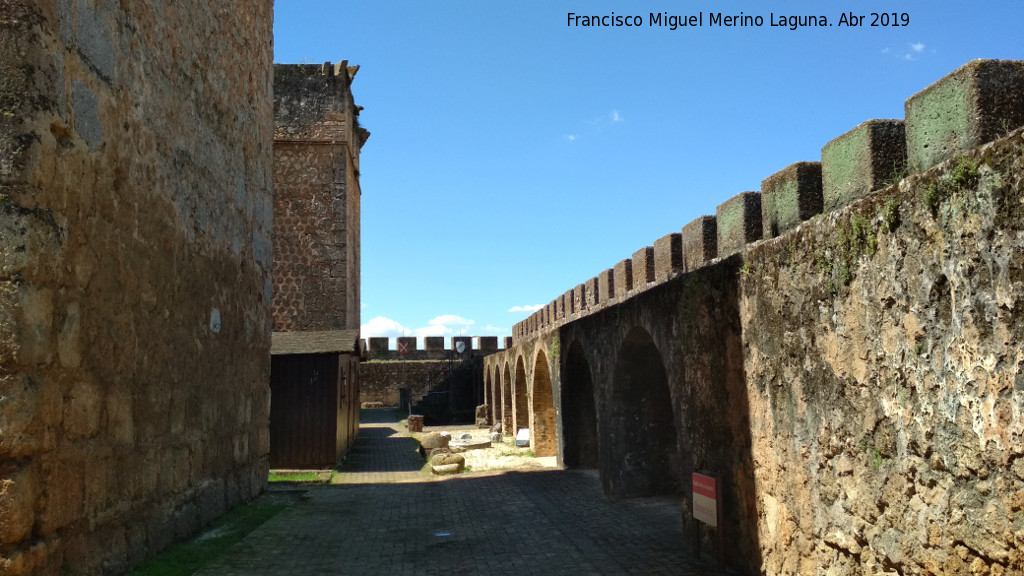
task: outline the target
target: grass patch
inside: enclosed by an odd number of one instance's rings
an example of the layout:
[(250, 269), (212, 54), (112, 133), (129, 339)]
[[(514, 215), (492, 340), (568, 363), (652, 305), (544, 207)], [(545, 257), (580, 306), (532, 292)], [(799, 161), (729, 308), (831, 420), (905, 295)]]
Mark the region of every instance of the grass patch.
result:
[(190, 575), (210, 564), (228, 548), (240, 541), (250, 533), (285, 508), (287, 504), (282, 502), (266, 503), (255, 502), (251, 504), (239, 506), (215, 522), (206, 531), (190, 541), (174, 545), (146, 562), (132, 572), (132, 576), (185, 576)]
[(268, 478), (269, 482), (321, 483), (329, 483), (333, 476), (333, 472), (327, 473), (316, 471), (298, 471), (294, 472), (276, 471), (270, 471)]

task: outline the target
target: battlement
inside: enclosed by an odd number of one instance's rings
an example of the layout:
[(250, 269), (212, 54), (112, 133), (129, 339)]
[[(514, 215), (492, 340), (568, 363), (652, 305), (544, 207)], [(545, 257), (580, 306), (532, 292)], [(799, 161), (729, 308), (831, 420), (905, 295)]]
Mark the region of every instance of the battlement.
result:
[[(496, 336), (457, 336), (451, 337), (450, 347), (445, 347), (445, 338), (441, 336), (428, 336), (423, 338), (423, 348), (419, 348), (417, 336), (392, 338), (384, 337), (373, 337), (359, 340), (359, 348), (366, 351), (366, 359), (373, 361), (416, 361), (443, 360), (461, 357), (466, 358), (483, 356), (504, 350), (512, 346), (512, 337), (505, 337), (502, 341)], [(462, 344), (462, 351), (458, 350)]]
[(905, 101), (905, 119), (868, 120), (828, 142), (822, 147), (820, 161), (799, 161), (762, 180), (761, 190), (742, 192), (717, 206), (715, 216), (702, 216), (644, 248), (560, 296), (512, 328), (516, 341), (533, 337), (633, 297), (653, 287), (734, 254), (746, 252), (751, 245), (787, 233), (817, 215), (842, 209), (872, 192), (896, 185), (903, 179), (946, 162), (961, 153), (997, 139), (1024, 125), (1024, 61), (1000, 60), (972, 60)]

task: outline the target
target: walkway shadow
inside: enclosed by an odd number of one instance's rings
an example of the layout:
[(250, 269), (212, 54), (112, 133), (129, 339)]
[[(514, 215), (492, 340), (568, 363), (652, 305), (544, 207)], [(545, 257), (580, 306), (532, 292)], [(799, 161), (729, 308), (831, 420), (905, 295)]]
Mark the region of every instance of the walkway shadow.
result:
[(392, 408), (366, 409), (360, 411), (360, 428), (355, 441), (338, 468), (340, 473), (357, 473), (415, 472), (422, 469), (424, 461), (418, 450), (419, 444), (415, 439), (403, 436), (398, 428), (396, 410)]

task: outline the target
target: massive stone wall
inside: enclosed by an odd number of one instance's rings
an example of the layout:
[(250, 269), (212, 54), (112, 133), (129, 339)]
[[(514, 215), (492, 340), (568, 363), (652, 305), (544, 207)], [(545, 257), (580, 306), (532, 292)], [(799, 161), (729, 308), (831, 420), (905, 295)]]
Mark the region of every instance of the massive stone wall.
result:
[(272, 3), (218, 0), (120, 3), (109, 0), (8, 0), (0, 5), (0, 366), (0, 572), (7, 574), (118, 574), (263, 489), (267, 470), (270, 345)]
[[(528, 422), (536, 438), (554, 426), (558, 456), (567, 466), (599, 468), (604, 489), (615, 495), (676, 494), (690, 510), (691, 471), (719, 476), (730, 562), (747, 572), (774, 574), (1024, 574), (1024, 339), (1024, 105), (1024, 62), (973, 61), (906, 101), (906, 120), (870, 120), (824, 146), (820, 163), (799, 162), (764, 180), (761, 192), (746, 192), (718, 207), (717, 217), (704, 217), (682, 228), (678, 243), (672, 234), (569, 292), (515, 327), (515, 346), (484, 359), (495, 418), (519, 427)], [(818, 206), (835, 211), (814, 217)]]

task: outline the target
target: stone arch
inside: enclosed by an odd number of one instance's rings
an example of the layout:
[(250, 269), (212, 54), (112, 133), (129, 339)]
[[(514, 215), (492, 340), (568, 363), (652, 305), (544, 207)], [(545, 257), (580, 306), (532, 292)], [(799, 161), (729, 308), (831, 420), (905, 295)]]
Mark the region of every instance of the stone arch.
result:
[(520, 428), (529, 428), (527, 380), (524, 359), (520, 355), (516, 362), (516, 366), (514, 374), (513, 393), (514, 400), (513, 427), (510, 433), (515, 435)]
[(661, 355), (649, 333), (642, 328), (634, 327), (627, 334), (617, 354), (610, 396), (607, 400), (601, 428), (601, 481), (608, 494), (624, 497), (678, 494), (681, 487), (677, 438), (672, 400), (666, 372)]
[(553, 394), (549, 366), (546, 355), (543, 351), (538, 351), (536, 356), (533, 374), (533, 383), (531, 396), (533, 423), (530, 440), (537, 457), (557, 456), (557, 437)]
[(492, 367), (484, 365), (483, 404), (487, 406), (487, 423), (490, 424), (495, 416), (497, 409), (496, 403), (494, 401), (493, 387), (494, 381), (494, 371)]
[(574, 340), (567, 350), (561, 388), (562, 424), (564, 448), (563, 461), (567, 468), (594, 469), (598, 467), (599, 457), (599, 449), (597, 419), (592, 373), (579, 340)]
[(502, 428), (504, 434), (513, 434), (513, 406), (511, 370), (509, 362), (505, 361), (502, 382), (502, 391), (501, 395), (502, 399)]

